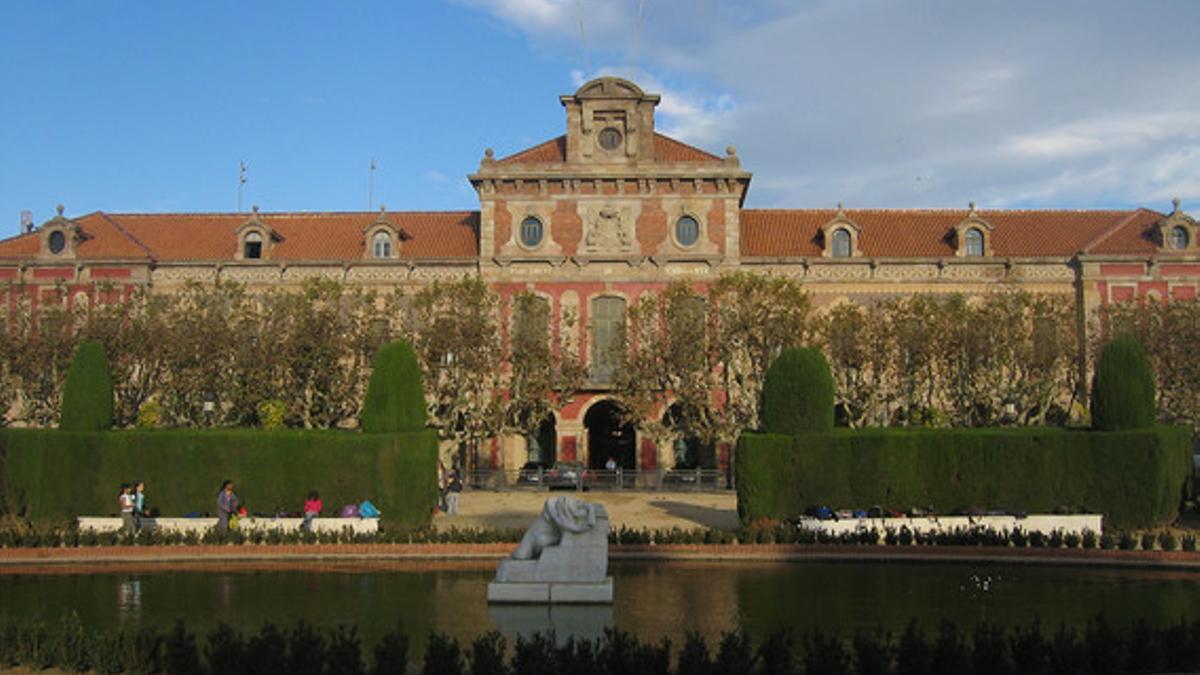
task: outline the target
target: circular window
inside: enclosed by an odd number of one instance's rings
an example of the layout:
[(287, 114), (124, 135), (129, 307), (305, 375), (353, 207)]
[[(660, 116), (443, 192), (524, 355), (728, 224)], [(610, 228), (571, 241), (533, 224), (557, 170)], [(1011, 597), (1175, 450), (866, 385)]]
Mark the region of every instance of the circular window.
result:
[(611, 127), (606, 127), (600, 131), (598, 138), (599, 145), (606, 150), (614, 150), (619, 147), (622, 140), (622, 134), (618, 129)]
[(1182, 250), (1188, 248), (1189, 238), (1189, 234), (1186, 228), (1182, 226), (1175, 226), (1170, 233), (1170, 247), (1177, 250)]
[(522, 221), (520, 229), (520, 241), (522, 245), (528, 248), (532, 248), (536, 247), (542, 242), (544, 231), (542, 222), (537, 217), (529, 216)]
[(696, 244), (699, 238), (700, 230), (698, 221), (693, 217), (689, 215), (684, 215), (676, 222), (675, 229), (675, 237), (679, 245), (685, 247), (690, 247)]
[(66, 238), (64, 232), (57, 230), (50, 233), (49, 238), (49, 248), (51, 253), (58, 254), (64, 250), (66, 245)]

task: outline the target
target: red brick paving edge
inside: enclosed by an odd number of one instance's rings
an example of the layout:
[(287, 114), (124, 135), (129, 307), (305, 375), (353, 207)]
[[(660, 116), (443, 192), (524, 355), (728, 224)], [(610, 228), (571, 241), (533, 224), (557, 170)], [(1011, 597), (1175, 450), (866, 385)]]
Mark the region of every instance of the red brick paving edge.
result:
[[(1200, 570), (1200, 552), (1132, 551), (1113, 550), (938, 546), (881, 546), (757, 544), (697, 544), (629, 545), (610, 546), (610, 557), (615, 560), (758, 561), (906, 561), (991, 562), (1148, 567)], [(0, 567), (36, 563), (122, 562), (127, 561), (164, 563), (224, 560), (238, 561), (291, 560), (486, 560), (503, 558), (516, 547), (511, 543), (485, 544), (346, 544), (122, 546), (59, 548), (0, 548)]]

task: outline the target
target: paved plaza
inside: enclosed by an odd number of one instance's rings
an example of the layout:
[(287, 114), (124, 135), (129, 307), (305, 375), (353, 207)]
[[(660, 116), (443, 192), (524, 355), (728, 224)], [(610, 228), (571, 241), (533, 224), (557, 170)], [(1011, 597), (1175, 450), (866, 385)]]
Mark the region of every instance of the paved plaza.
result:
[[(591, 491), (580, 495), (587, 500), (604, 505), (609, 515), (612, 528), (656, 529), (711, 527), (732, 530), (738, 526), (735, 491), (686, 493), (660, 492), (607, 492)], [(455, 527), (525, 529), (540, 513), (547, 496), (562, 493), (473, 491), (462, 493), (458, 516), (449, 516), (439, 513), (434, 519), (433, 524), (436, 529)]]

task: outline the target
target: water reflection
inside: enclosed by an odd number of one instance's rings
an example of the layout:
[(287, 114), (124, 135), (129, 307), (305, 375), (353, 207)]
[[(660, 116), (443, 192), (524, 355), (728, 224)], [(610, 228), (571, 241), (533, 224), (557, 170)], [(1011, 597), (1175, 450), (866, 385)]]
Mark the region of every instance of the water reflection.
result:
[(546, 634), (553, 633), (559, 645), (565, 644), (568, 638), (595, 640), (602, 638), (606, 628), (614, 627), (612, 605), (517, 605), (489, 604), (487, 614), (496, 630), (500, 631), (512, 645), (518, 636), (528, 639), (538, 633)]
[(117, 586), (117, 611), (119, 622), (124, 623), (128, 622), (135, 624), (140, 624), (142, 604), (142, 585), (139, 579), (121, 580)]

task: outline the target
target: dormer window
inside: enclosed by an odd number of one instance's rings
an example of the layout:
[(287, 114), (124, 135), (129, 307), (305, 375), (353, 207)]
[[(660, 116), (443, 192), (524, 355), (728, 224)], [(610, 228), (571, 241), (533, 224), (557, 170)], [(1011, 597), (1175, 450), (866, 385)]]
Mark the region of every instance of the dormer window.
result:
[(372, 239), (372, 256), (377, 259), (390, 259), (392, 256), (392, 243), (390, 234), (385, 231), (380, 231), (375, 233)]
[(258, 232), (251, 231), (245, 235), (243, 245), (243, 259), (261, 259), (263, 252), (263, 236)]
[(965, 237), (965, 255), (968, 257), (983, 257), (985, 252), (984, 239), (983, 232), (978, 228), (972, 227), (966, 230)]
[(1190, 242), (1190, 236), (1187, 228), (1181, 225), (1176, 225), (1170, 231), (1168, 244), (1171, 249), (1178, 250), (1186, 250)]
[(48, 237), (48, 247), (50, 252), (55, 255), (61, 254), (65, 250), (67, 241), (65, 233), (61, 230), (53, 230)]
[(847, 258), (851, 257), (852, 247), (852, 240), (850, 232), (844, 228), (838, 228), (833, 231), (832, 240), (832, 257), (839, 258)]

